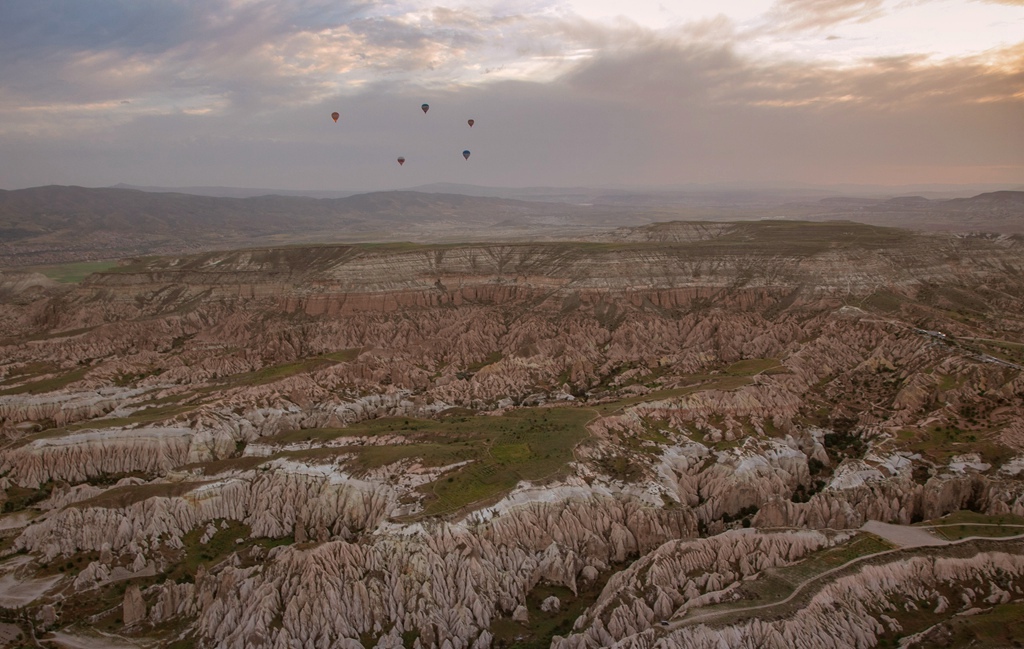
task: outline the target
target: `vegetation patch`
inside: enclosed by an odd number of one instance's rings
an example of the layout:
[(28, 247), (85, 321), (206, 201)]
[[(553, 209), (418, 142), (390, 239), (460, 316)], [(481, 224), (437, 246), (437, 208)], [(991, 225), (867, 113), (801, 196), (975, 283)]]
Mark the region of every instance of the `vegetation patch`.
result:
[(53, 363), (45, 362), (32, 362), (19, 367), (11, 368), (0, 383), (0, 387), (19, 384), (35, 376), (45, 375), (60, 372), (60, 368)]
[(118, 428), (124, 428), (163, 422), (179, 415), (187, 413), (197, 408), (197, 404), (179, 404), (175, 403), (161, 406), (143, 408), (126, 417), (108, 418), (96, 418), (57, 428), (51, 428), (23, 437), (12, 445), (17, 446), (24, 445), (40, 439), (59, 438), (74, 433), (89, 430), (102, 430)]
[(88, 366), (81, 366), (63, 374), (45, 379), (27, 383), (13, 387), (8, 388), (0, 391), (0, 396), (16, 394), (41, 394), (56, 391), (82, 379), (88, 372), (91, 368)]
[(32, 271), (41, 273), (49, 278), (62, 283), (78, 283), (94, 273), (107, 271), (118, 266), (118, 261), (111, 261), (76, 262), (63, 264), (31, 267), (26, 269)]
[(737, 389), (753, 382), (750, 376), (722, 375), (687, 375), (680, 380), (693, 383), (687, 386), (653, 391), (643, 395), (602, 403), (593, 407), (603, 415), (609, 414), (640, 403), (676, 398), (707, 390), (718, 390), (727, 391)]
[(862, 305), (876, 311), (880, 311), (886, 313), (894, 313), (899, 311), (906, 299), (888, 291), (882, 290), (875, 292), (862, 301)]
[[(526, 605), (530, 620), (524, 625), (505, 618), (494, 619), (490, 630), (494, 635), (493, 646), (497, 649), (513, 648), (518, 649), (548, 649), (555, 635), (566, 637), (571, 634), (575, 620), (584, 613), (598, 598), (612, 572), (605, 572), (591, 585), (579, 587), (577, 596), (568, 588), (541, 583), (527, 594)], [(550, 596), (558, 597), (559, 601), (559, 610), (546, 612), (541, 609), (542, 602)]]
[(200, 486), (208, 483), (204, 482), (178, 482), (174, 483), (163, 483), (136, 485), (128, 485), (120, 487), (115, 487), (95, 496), (71, 505), (77, 508), (89, 508), (93, 507), (113, 509), (129, 507), (134, 504), (154, 497), (165, 498), (180, 497)]
[(262, 385), (300, 374), (308, 373), (334, 365), (341, 361), (336, 360), (328, 355), (323, 355), (300, 360), (294, 362), (264, 367), (258, 370), (223, 377), (216, 382), (218, 389), (237, 386), (251, 386)]
[[(513, 410), (500, 417), (484, 418), (492, 420), (479, 434), (489, 441), (479, 446), (480, 459), (433, 483), (432, 487), (435, 498), (424, 508), (427, 515), (450, 512), (482, 500), (500, 498), (521, 480), (538, 481), (555, 478), (572, 458), (572, 449), (587, 436), (585, 425), (596, 414), (590, 409), (566, 408)], [(468, 440), (467, 449), (475, 445)]]
[(995, 467), (1000, 466), (1015, 455), (1015, 451), (999, 442), (997, 431), (967, 430), (953, 424), (934, 424), (925, 428), (902, 430), (897, 435), (897, 444), (903, 450), (918, 453), (929, 460), (940, 465), (948, 464), (954, 456), (970, 453), (977, 453), (983, 461)]
[[(434, 420), (409, 417), (388, 417), (359, 422), (345, 428), (293, 430), (266, 440), (283, 445), (308, 442), (315, 448), (285, 452), (280, 455), (304, 459), (352, 454), (350, 466), (357, 474), (411, 458), (425, 466), (439, 467), (460, 463), (468, 463), (424, 487), (427, 494), (426, 514), (430, 515), (450, 512), (475, 502), (500, 497), (522, 480), (536, 481), (555, 477), (572, 458), (572, 448), (587, 436), (585, 425), (597, 414), (591, 408), (525, 408), (509, 411), (500, 416), (476, 416), (467, 411), (449, 410)], [(384, 444), (351, 444), (324, 448), (323, 444), (343, 438), (371, 438), (383, 437), (395, 438)]]
[[(889, 550), (894, 548), (883, 540), (871, 534), (859, 534), (853, 538), (837, 546), (815, 552), (795, 564), (764, 570), (756, 580), (745, 582), (740, 590), (742, 598), (736, 601), (701, 609), (695, 614), (702, 614), (710, 612), (723, 612), (723, 617), (715, 620), (714, 624), (727, 624), (736, 621), (728, 614), (731, 610), (744, 608), (754, 605), (764, 605), (785, 600), (802, 584), (808, 582), (829, 571), (861, 557)], [(773, 611), (771, 615), (785, 615), (783, 611)], [(798, 607), (798, 602), (788, 602), (787, 606)]]
[(976, 646), (981, 647), (1024, 647), (1024, 626), (1020, 623), (1024, 618), (1024, 602), (1013, 602), (998, 605), (975, 616), (957, 617), (944, 624), (946, 633), (934, 634), (943, 641), (941, 646), (964, 647)]
[(3, 513), (10, 513), (22, 511), (49, 497), (54, 486), (53, 481), (49, 481), (37, 488), (27, 488), (14, 485), (9, 486), (5, 491), (6, 500), (3, 504)]
[(755, 359), (748, 359), (739, 361), (732, 364), (725, 370), (727, 374), (741, 376), (746, 376), (755, 375), (768, 370), (778, 367), (780, 363), (778, 359), (770, 358), (759, 358)]
[(844, 458), (861, 459), (867, 450), (867, 444), (863, 438), (852, 432), (854, 423), (852, 420), (844, 420), (838, 419), (833, 421), (833, 431), (826, 433), (823, 437), (823, 444), (830, 457), (839, 458), (837, 462)]
[(922, 526), (932, 527), (936, 533), (949, 540), (958, 540), (970, 537), (990, 537), (995, 538), (1024, 535), (1024, 517), (1011, 514), (995, 515), (988, 515), (966, 510), (959, 510), (941, 518), (921, 523)]
[(252, 563), (249, 558), (252, 548), (259, 546), (265, 549), (294, 543), (292, 536), (277, 539), (263, 538), (250, 538), (251, 530), (249, 526), (235, 520), (213, 520), (209, 524), (215, 526), (216, 532), (202, 544), (207, 525), (202, 523), (182, 537), (183, 547), (180, 553), (179, 559), (165, 575), (166, 579), (179, 582), (193, 581), (196, 572), (201, 565), (210, 568), (222, 562), (233, 553), (238, 552), (243, 564)]

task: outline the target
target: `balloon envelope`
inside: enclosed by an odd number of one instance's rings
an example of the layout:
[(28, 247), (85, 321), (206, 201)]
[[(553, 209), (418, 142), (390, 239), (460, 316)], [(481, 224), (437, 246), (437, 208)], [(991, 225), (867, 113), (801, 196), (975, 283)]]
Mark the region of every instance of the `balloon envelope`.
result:
[(404, 164), (405, 160), (405, 158), (403, 157), (398, 157), (397, 160), (400, 166)]
[(336, 112), (332, 112), (331, 116), (334, 122), (337, 122), (340, 116), (340, 113)]
[(421, 107), (422, 111), (426, 114), (429, 109), (429, 105), (425, 103), (421, 105)]
[(467, 123), (472, 128), (475, 122), (475, 120), (473, 119), (469, 119)]
[(468, 159), (470, 156), (471, 152), (468, 150), (464, 150), (462, 153), (463, 157), (468, 160)]

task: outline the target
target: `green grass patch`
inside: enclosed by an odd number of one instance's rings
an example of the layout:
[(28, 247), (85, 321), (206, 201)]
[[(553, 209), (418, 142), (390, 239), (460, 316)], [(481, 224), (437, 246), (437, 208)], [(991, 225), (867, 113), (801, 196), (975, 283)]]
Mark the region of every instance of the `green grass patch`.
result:
[(338, 363), (345, 362), (351, 362), (357, 359), (362, 350), (361, 348), (352, 348), (324, 354), (321, 357)]
[(968, 510), (958, 510), (940, 518), (917, 524), (921, 526), (952, 524), (971, 524), (1020, 525), (1024, 526), (1024, 516), (1019, 516), (1011, 514), (992, 515), (988, 515)]
[(212, 476), (231, 471), (244, 471), (255, 468), (261, 464), (271, 461), (278, 456), (264, 457), (248, 456), (246, 457), (235, 457), (189, 464), (180, 467), (180, 470), (187, 471), (194, 469), (200, 469), (205, 476)]
[(355, 360), (361, 352), (361, 348), (351, 348), (328, 353), (288, 363), (263, 367), (258, 370), (220, 377), (213, 381), (213, 385), (204, 391), (209, 392), (232, 387), (262, 385), (300, 374), (310, 373), (336, 364)]
[[(529, 621), (525, 624), (516, 623), (507, 618), (498, 618), (493, 621), (490, 630), (494, 636), (493, 646), (497, 649), (513, 648), (518, 649), (548, 649), (555, 635), (566, 637), (572, 633), (573, 623), (597, 600), (609, 577), (625, 567), (616, 565), (616, 569), (605, 572), (592, 584), (578, 589), (578, 595), (564, 587), (541, 583), (528, 593), (526, 599)], [(559, 598), (560, 606), (558, 611), (547, 612), (541, 611), (541, 603), (550, 596)]]
[(507, 444), (496, 446), (491, 453), (496, 462), (503, 465), (510, 464), (521, 463), (529, 460), (532, 454), (531, 449), (529, 444), (524, 443), (520, 444)]
[(213, 382), (219, 387), (250, 386), (262, 385), (300, 374), (308, 373), (328, 367), (340, 362), (326, 356), (318, 356), (290, 363), (269, 366), (253, 371), (222, 377)]
[(960, 376), (943, 374), (939, 376), (938, 388), (940, 392), (944, 392), (961, 387), (965, 383), (966, 379)]
[(893, 549), (893, 545), (878, 537), (870, 534), (858, 534), (857, 536), (838, 546), (813, 553), (808, 557), (793, 565), (775, 569), (776, 575), (795, 586), (809, 578), (813, 577), (860, 557)]
[(669, 445), (674, 442), (661, 431), (672, 429), (667, 421), (658, 419), (645, 418), (643, 421), (644, 425), (640, 438), (643, 440), (663, 445)]
[(490, 352), (483, 360), (471, 364), (466, 367), (465, 372), (474, 373), (487, 366), (499, 362), (504, 357), (500, 351)]
[(364, 469), (371, 469), (392, 464), (401, 460), (415, 458), (422, 462), (423, 466), (444, 466), (459, 462), (479, 459), (480, 451), (479, 447), (456, 444), (427, 443), (421, 444), (370, 446), (357, 449), (358, 456), (357, 465)]
[(153, 497), (170, 498), (182, 496), (207, 482), (178, 482), (174, 483), (164, 483), (133, 485), (115, 487), (88, 499), (75, 503), (72, 507), (84, 509), (94, 507), (111, 509), (116, 508), (124, 508)]
[(33, 362), (11, 369), (0, 383), (0, 387), (23, 383), (33, 377), (60, 372), (60, 368), (52, 363), (46, 362)]
[(961, 524), (950, 527), (935, 527), (934, 531), (941, 536), (949, 540), (953, 541), (971, 537), (980, 537), (997, 538), (1024, 535), (1024, 526), (1018, 527), (993, 526)]
[(191, 411), (196, 408), (199, 404), (183, 404), (171, 403), (163, 406), (144, 408), (129, 416), (113, 418), (100, 418), (88, 420), (62, 427), (47, 429), (24, 437), (16, 441), (14, 446), (21, 446), (37, 440), (61, 437), (71, 434), (88, 430), (98, 430), (127, 427), (161, 422)]
[(1024, 534), (1024, 517), (1011, 514), (997, 515), (988, 515), (966, 510), (959, 510), (941, 518), (917, 524), (920, 526), (933, 527), (935, 533), (949, 540), (958, 540), (974, 536), (997, 538), (1015, 536)]
[(75, 262), (63, 264), (32, 267), (25, 269), (41, 273), (49, 278), (62, 283), (79, 283), (93, 273), (106, 271), (117, 266), (118, 261), (94, 261), (90, 262)]
[(692, 375), (682, 379), (696, 381), (696, 383), (688, 386), (654, 391), (645, 394), (600, 404), (592, 407), (602, 414), (606, 415), (636, 404), (681, 397), (707, 390), (721, 390), (726, 391), (733, 390), (751, 383), (752, 379), (748, 376), (718, 375)]
[(947, 624), (952, 636), (945, 646), (958, 647), (1015, 647), (1024, 646), (1024, 624), (1020, 624), (1024, 617), (1024, 602), (1013, 602), (997, 605), (988, 611), (972, 616), (955, 618)]
[(480, 419), (491, 420), (481, 434), (488, 442), (466, 445), (467, 449), (475, 447), (480, 453), (479, 460), (432, 483), (433, 494), (436, 498), (427, 504), (424, 513), (428, 515), (450, 512), (476, 502), (501, 497), (521, 480), (539, 481), (556, 476), (572, 458), (572, 449), (587, 436), (585, 425), (596, 415), (592, 409), (566, 408), (512, 410), (499, 417), (473, 418), (479, 427)]
[(898, 432), (896, 437), (897, 445), (900, 449), (920, 454), (936, 464), (947, 464), (954, 456), (970, 453), (978, 453), (984, 461), (996, 468), (1014, 457), (1015, 451), (999, 442), (998, 431), (966, 430), (952, 424), (935, 424), (922, 429), (905, 429)]
[(389, 417), (363, 421), (345, 428), (293, 430), (265, 440), (282, 445), (306, 442), (316, 446), (344, 437), (394, 437), (397, 443), (321, 448), (285, 452), (281, 455), (301, 459), (312, 459), (351, 453), (356, 456), (350, 466), (357, 472), (366, 471), (407, 459), (414, 459), (426, 466), (445, 466), (462, 462), (470, 462), (424, 487), (429, 496), (425, 514), (432, 515), (450, 512), (478, 501), (500, 497), (521, 480), (541, 480), (557, 475), (572, 458), (572, 448), (587, 436), (585, 425), (597, 414), (592, 408), (526, 408), (509, 411), (501, 416), (476, 416), (467, 411), (451, 410), (434, 420), (409, 417)]
[(49, 497), (55, 484), (51, 481), (45, 483), (37, 488), (27, 488), (16, 485), (12, 485), (7, 488), (4, 493), (6, 499), (2, 508), (3, 513), (9, 513), (22, 511)]
[(757, 359), (747, 359), (736, 362), (732, 364), (725, 370), (727, 374), (739, 376), (748, 376), (757, 374), (779, 366), (780, 364), (779, 360), (771, 358), (759, 358)]
[(60, 375), (37, 381), (27, 383), (14, 387), (0, 390), (0, 396), (4, 395), (21, 394), (41, 394), (55, 391), (63, 388), (83, 378), (91, 368), (88, 366), (81, 366)]
[(98, 561), (100, 557), (100, 553), (96, 551), (87, 551), (83, 552), (78, 552), (66, 557), (59, 555), (48, 564), (40, 564), (40, 568), (34, 576), (35, 578), (52, 576), (57, 574), (76, 575), (89, 565), (92, 561)]
[(236, 551), (241, 555), (258, 545), (266, 549), (295, 542), (290, 537), (276, 539), (266, 538), (250, 538), (251, 530), (249, 526), (234, 520), (223, 521), (219, 519), (209, 522), (218, 530), (204, 545), (201, 541), (208, 524), (200, 524), (183, 537), (183, 550), (178, 562), (166, 574), (167, 579), (180, 582), (192, 580), (200, 565), (210, 567), (219, 563)]
[(882, 290), (874, 293), (863, 300), (862, 305), (876, 311), (880, 311), (886, 313), (894, 313), (899, 311), (903, 303), (908, 300), (888, 291)]

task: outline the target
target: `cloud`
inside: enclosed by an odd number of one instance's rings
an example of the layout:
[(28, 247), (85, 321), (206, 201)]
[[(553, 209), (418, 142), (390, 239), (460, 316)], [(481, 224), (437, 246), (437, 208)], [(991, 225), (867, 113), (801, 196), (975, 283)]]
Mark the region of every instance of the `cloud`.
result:
[(867, 58), (852, 66), (787, 59), (759, 60), (739, 55), (734, 43), (692, 43), (652, 39), (649, 43), (596, 57), (567, 74), (563, 81), (587, 93), (628, 96), (640, 103), (686, 105), (813, 106), (826, 107), (832, 104), (860, 104), (866, 112), (921, 109), (924, 105), (1020, 101), (1024, 92), (1024, 43), (967, 57), (940, 59), (924, 55)]
[[(98, 0), (83, 2), (0, 3), (0, 150), (0, 176), (10, 183), (153, 184), (222, 184), (345, 189), (398, 187), (437, 181), (515, 184), (661, 183), (730, 180), (850, 180), (909, 179), (909, 169), (1002, 169), (1001, 174), (1024, 172), (1024, 137), (1018, 124), (1024, 96), (1024, 44), (954, 58), (916, 53), (842, 61), (761, 53), (750, 47), (751, 33), (725, 16), (657, 30), (630, 23), (598, 24), (555, 10), (545, 2), (439, 8), (417, 0), (371, 3), (312, 0), (206, 0), (202, 3)], [(819, 30), (842, 22), (870, 20), (881, 9), (877, 2), (783, 0), (774, 5), (773, 18), (785, 30)], [(408, 159), (399, 177), (391, 167), (400, 153)], [(432, 104), (429, 119), (417, 109), (422, 100)], [(335, 109), (344, 115), (336, 126), (327, 116)], [(472, 166), (456, 154), (473, 149)], [(471, 133), (464, 124), (469, 116), (478, 121)]]
[(540, 4), (532, 14), (488, 13), (468, 9), (422, 8), (413, 3), (241, 0), (208, 0), (200, 4), (159, 0), (95, 0), (88, 3), (44, 0), (30, 3), (5, 3), (0, 8), (0, 111), (12, 106), (64, 110), (70, 119), (86, 118), (109, 100), (130, 98), (136, 110), (108, 114), (110, 121), (130, 119), (141, 111), (190, 112), (245, 111), (247, 115), (276, 110), (288, 104), (312, 104), (331, 96), (350, 95), (383, 80), (428, 88), (487, 82), (502, 78), (554, 76), (586, 48), (577, 41), (596, 35), (551, 14)]
[(856, 22), (861, 23), (871, 21), (885, 14), (885, 0), (778, 0), (768, 13), (767, 20), (770, 25), (769, 30), (779, 32), (813, 30), (823, 30), (843, 23)]

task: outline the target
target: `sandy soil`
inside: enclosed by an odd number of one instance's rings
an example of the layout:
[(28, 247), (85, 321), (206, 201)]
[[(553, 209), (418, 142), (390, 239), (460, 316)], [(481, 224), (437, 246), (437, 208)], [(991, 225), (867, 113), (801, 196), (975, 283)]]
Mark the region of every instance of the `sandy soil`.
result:
[(900, 525), (889, 524), (876, 521), (869, 521), (860, 529), (876, 535), (900, 547), (916, 547), (946, 545), (950, 542), (936, 536), (927, 530), (922, 528)]
[(57, 647), (68, 649), (137, 649), (138, 646), (127, 642), (120, 638), (115, 638), (104, 636), (77, 636), (62, 632), (54, 632), (53, 637), (46, 641)]
[(28, 604), (42, 595), (56, 584), (63, 576), (57, 575), (49, 578), (21, 581), (11, 574), (7, 574), (0, 578), (0, 606), (8, 608), (17, 608)]

